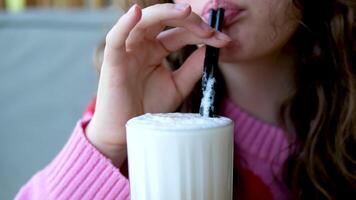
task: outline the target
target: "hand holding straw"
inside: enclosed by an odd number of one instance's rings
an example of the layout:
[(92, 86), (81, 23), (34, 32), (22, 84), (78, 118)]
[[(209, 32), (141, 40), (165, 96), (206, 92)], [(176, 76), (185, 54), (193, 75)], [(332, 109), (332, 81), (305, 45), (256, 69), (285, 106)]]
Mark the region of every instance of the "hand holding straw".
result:
[[(219, 49), (211, 46), (207, 45), (205, 54), (204, 67), (203, 75), (202, 80), (202, 88), (203, 96), (201, 101), (200, 110), (200, 115), (206, 117), (214, 117), (215, 114), (214, 111), (215, 92), (216, 86), (216, 77), (218, 64), (219, 54)], [(212, 28), (214, 28), (218, 31), (222, 30), (224, 15), (224, 8), (220, 8), (217, 10), (212, 9), (210, 13), (209, 24)]]

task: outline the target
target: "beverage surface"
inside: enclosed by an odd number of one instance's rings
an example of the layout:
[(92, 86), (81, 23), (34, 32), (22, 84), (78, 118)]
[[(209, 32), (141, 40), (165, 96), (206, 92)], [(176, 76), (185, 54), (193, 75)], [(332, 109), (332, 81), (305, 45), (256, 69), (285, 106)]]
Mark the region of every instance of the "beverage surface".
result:
[(208, 117), (203, 117), (197, 113), (159, 113), (151, 114), (153, 113), (149, 113), (136, 117), (132, 119), (127, 122), (127, 126), (137, 126), (157, 129), (174, 130), (198, 129), (212, 128), (226, 126), (232, 123), (231, 119), (224, 117), (216, 117), (212, 118)]

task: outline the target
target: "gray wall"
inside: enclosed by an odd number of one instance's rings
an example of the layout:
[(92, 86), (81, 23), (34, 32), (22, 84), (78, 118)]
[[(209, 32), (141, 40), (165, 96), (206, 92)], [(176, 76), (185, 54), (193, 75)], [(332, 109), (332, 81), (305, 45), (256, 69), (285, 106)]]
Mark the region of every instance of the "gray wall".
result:
[(13, 199), (20, 187), (26, 183), (35, 172), (46, 166), (62, 148), (85, 107), (96, 91), (97, 79), (92, 60), (93, 50), (99, 41), (104, 38), (105, 34), (116, 20), (120, 13), (112, 10), (90, 11), (77, 10), (65, 11), (31, 10), (18, 14), (0, 13), (0, 199)]

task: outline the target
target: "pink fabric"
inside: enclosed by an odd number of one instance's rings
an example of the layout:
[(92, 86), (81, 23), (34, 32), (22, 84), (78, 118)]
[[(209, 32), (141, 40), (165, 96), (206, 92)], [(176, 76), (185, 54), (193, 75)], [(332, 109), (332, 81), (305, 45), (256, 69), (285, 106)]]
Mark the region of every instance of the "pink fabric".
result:
[[(28, 199), (115, 199), (119, 200), (130, 199), (129, 181), (119, 170), (113, 166), (110, 160), (105, 157), (97, 150), (92, 146), (85, 136), (85, 128), (91, 118), (91, 113), (78, 122), (68, 142), (57, 156), (46, 168), (34, 175), (30, 181), (24, 186), (20, 190), (15, 199), (23, 200)], [(281, 170), (284, 162), (289, 154), (288, 148), (290, 143), (287, 138), (287, 134), (282, 129), (258, 120), (248, 114), (235, 105), (231, 101), (226, 100), (221, 114), (231, 118), (235, 123), (235, 171), (239, 175), (233, 178), (238, 179), (239, 184), (233, 186), (238, 189), (236, 197), (240, 199), (257, 199), (264, 197), (263, 199), (289, 199), (290, 197), (286, 187), (281, 180)]]
[[(233, 178), (239, 179), (239, 176), (246, 176), (246, 170), (259, 177), (264, 184), (268, 187), (271, 192), (274, 199), (290, 199), (290, 194), (287, 187), (282, 180), (282, 167), (289, 154), (290, 144), (294, 141), (294, 137), (290, 135), (280, 128), (270, 124), (261, 121), (255, 118), (234, 104), (229, 100), (225, 100), (221, 115), (229, 116), (235, 123), (234, 137), (235, 151), (235, 165), (238, 165), (240, 171), (242, 167), (245, 171), (242, 173), (238, 171), (238, 176)], [(256, 194), (257, 189), (255, 185), (249, 185), (242, 181), (241, 185), (246, 189), (240, 192), (237, 197), (241, 196), (245, 197), (237, 199), (269, 199), (263, 194)], [(248, 176), (243, 179), (247, 179), (246, 182), (250, 181), (251, 177)], [(247, 194), (240, 194), (246, 192), (246, 190), (252, 190)], [(254, 197), (250, 197), (251, 193), (253, 193)]]
[(77, 124), (68, 142), (59, 154), (46, 168), (35, 175), (32, 178), (26, 185), (22, 187), (15, 199), (23, 200), (32, 199), (41, 200), (46, 199), (117, 199), (119, 200), (130, 199), (129, 190), (129, 183), (127, 178), (122, 175), (118, 169), (113, 166), (110, 160), (106, 158), (97, 150), (91, 145), (85, 136), (84, 130), (91, 117), (87, 115), (81, 120)]

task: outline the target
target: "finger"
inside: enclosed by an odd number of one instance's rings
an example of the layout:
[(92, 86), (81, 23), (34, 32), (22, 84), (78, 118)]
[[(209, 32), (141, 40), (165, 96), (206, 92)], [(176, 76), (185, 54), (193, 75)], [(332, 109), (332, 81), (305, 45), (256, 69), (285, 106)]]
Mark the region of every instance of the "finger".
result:
[(157, 37), (164, 49), (166, 50), (167, 54), (171, 52), (175, 51), (187, 45), (192, 44), (190, 45), (197, 44), (205, 44), (219, 48), (226, 46), (231, 40), (231, 38), (225, 34), (220, 32), (214, 32), (212, 36), (208, 38), (203, 38), (196, 35), (185, 29), (181, 28), (175, 28), (160, 33)]
[(158, 4), (147, 8), (143, 10), (142, 19), (130, 34), (126, 44), (129, 46), (135, 44), (137, 44), (145, 38), (151, 39), (155, 39), (160, 32), (167, 26), (176, 27), (184, 27), (189, 30), (200, 36), (204, 37), (208, 37), (212, 35), (213, 29), (208, 26), (199, 16), (192, 12), (190, 6), (187, 4)]
[(202, 48), (197, 49), (184, 63), (179, 69), (174, 72), (173, 73), (173, 77), (176, 84), (178, 90), (184, 99), (185, 98), (190, 94), (190, 93), (197, 82), (201, 77), (203, 70), (203, 61), (205, 51), (205, 47), (200, 47)]
[(126, 42), (126, 45), (129, 49), (133, 44), (137, 44), (142, 41), (146, 34), (149, 34), (148, 31), (158, 32), (164, 28), (162, 21), (166, 20), (181, 19), (186, 18), (192, 10), (188, 4), (175, 4), (167, 3), (165, 4), (156, 4), (152, 6), (146, 8), (142, 10), (142, 17), (140, 21), (137, 25), (131, 32)]
[(178, 19), (166, 20), (160, 21), (160, 25), (159, 28), (153, 29), (154, 30), (147, 32), (145, 36), (146, 38), (153, 39), (157, 37), (157, 35), (167, 27), (182, 27), (188, 30), (194, 34), (200, 37), (209, 37), (213, 34), (214, 30), (214, 29), (209, 26), (206, 22), (202, 20), (202, 18), (195, 13), (194, 12), (190, 12), (190, 13), (187, 17), (182, 19)]
[(141, 8), (137, 5), (136, 4), (131, 7), (127, 13), (122, 16), (109, 32), (106, 37), (106, 47), (109, 48), (117, 49), (121, 48), (125, 48), (125, 42), (130, 33), (140, 20), (142, 15)]

